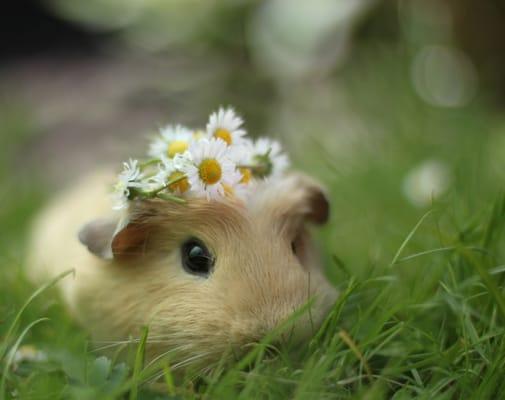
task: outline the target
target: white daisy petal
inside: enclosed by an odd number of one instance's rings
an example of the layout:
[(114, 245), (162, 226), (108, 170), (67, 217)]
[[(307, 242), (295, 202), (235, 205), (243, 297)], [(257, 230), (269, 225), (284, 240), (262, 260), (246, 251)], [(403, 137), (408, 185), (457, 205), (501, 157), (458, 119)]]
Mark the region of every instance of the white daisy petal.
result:
[(243, 141), (243, 137), (246, 133), (245, 129), (241, 129), (243, 122), (242, 118), (238, 116), (232, 108), (220, 108), (217, 112), (212, 113), (209, 118), (206, 128), (207, 132), (207, 138), (210, 139), (214, 138), (222, 140), (228, 145), (234, 145), (239, 144)]
[(216, 199), (226, 196), (241, 179), (241, 175), (236, 172), (236, 165), (230, 157), (231, 152), (224, 141), (217, 139), (202, 139), (191, 144), (189, 150), (190, 156), (192, 161), (183, 167), (183, 171), (187, 176), (191, 187), (190, 191), (193, 196), (200, 197), (204, 197), (209, 200)]
[(118, 180), (114, 188), (113, 198), (114, 202), (114, 209), (118, 210), (126, 208), (130, 194), (130, 188), (143, 188), (145, 184), (142, 180), (143, 179), (143, 175), (140, 170), (137, 160), (130, 159), (129, 161), (123, 163), (123, 171), (118, 176)]
[(194, 138), (192, 131), (186, 127), (181, 125), (168, 125), (160, 129), (160, 135), (158, 136), (151, 142), (148, 154), (152, 157), (157, 158), (162, 158), (164, 157), (173, 158), (176, 154), (185, 152)]

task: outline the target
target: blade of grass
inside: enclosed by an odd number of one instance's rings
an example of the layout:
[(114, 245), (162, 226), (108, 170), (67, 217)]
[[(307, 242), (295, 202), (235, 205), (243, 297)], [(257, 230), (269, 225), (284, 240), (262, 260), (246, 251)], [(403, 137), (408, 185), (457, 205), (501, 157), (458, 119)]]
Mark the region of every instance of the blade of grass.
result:
[(11, 349), (6, 361), (3, 371), (2, 376), (0, 383), (0, 400), (5, 400), (5, 385), (7, 377), (15, 356), (16, 352), (24, 338), (31, 328), (41, 322), (50, 320), (47, 318), (39, 318), (31, 323), (24, 329)]
[(455, 246), (448, 246), (450, 247), (445, 247), (428, 250), (413, 254), (404, 257), (396, 261), (397, 265), (398, 264), (423, 256), (438, 253), (444, 252), (448, 252), (456, 250), (458, 248)]
[(430, 210), (424, 214), (417, 223), (402, 243), (395, 255), (391, 263), (390, 262), (390, 267), (393, 267), (397, 262), (401, 254), (418, 229), (424, 221), (429, 215), (433, 213), (433, 210)]
[(501, 195), (499, 199), (495, 203), (493, 207), (489, 221), (486, 228), (485, 234), (483, 240), (483, 248), (489, 248), (494, 239), (500, 235), (503, 228), (502, 220), (505, 213), (505, 195)]
[[(396, 265), (422, 256), (439, 253), (448, 252), (454, 251), (460, 248), (457, 246), (450, 246), (428, 250), (410, 255), (404, 257), (396, 261)], [(466, 247), (470, 250), (481, 253), (481, 254), (485, 254), (489, 255), (489, 252), (484, 248), (472, 246), (469, 247)]]
[(21, 317), (26, 308), (30, 305), (32, 301), (42, 293), (56, 284), (61, 280), (67, 276), (76, 272), (72, 269), (64, 272), (56, 277), (52, 280), (39, 288), (30, 296), (17, 313), (6, 334), (3, 343), (0, 347), (0, 360), (4, 358), (8, 347), (11, 336), (13, 335), (17, 327)]
[(343, 293), (339, 295), (335, 303), (325, 319), (317, 332), (311, 340), (308, 347), (312, 350), (321, 345), (322, 340), (326, 335), (330, 327), (337, 322), (344, 306), (349, 297), (358, 286), (358, 284), (354, 278), (351, 278), (348, 284), (346, 289)]
[(355, 342), (345, 330), (340, 330), (338, 334), (342, 340), (351, 350), (362, 363), (364, 367), (368, 377), (369, 381), (372, 382), (373, 373), (367, 361), (360, 350)]
[(142, 332), (141, 339), (137, 348), (135, 360), (134, 365), (133, 375), (131, 379), (132, 383), (129, 398), (131, 400), (137, 400), (138, 396), (139, 382), (141, 382), (141, 373), (144, 365), (145, 355), (145, 349), (149, 331), (148, 327), (144, 327)]
[(175, 387), (172, 373), (169, 364), (167, 363), (164, 367), (163, 369), (165, 382), (167, 389), (167, 393), (171, 396), (175, 396)]
[(489, 291), (494, 298), (503, 319), (505, 322), (505, 299), (502, 294), (499, 288), (493, 280), (487, 269), (480, 263), (472, 253), (465, 248), (460, 248), (459, 250), (467, 260), (475, 269), (479, 274), (483, 282), (486, 286)]

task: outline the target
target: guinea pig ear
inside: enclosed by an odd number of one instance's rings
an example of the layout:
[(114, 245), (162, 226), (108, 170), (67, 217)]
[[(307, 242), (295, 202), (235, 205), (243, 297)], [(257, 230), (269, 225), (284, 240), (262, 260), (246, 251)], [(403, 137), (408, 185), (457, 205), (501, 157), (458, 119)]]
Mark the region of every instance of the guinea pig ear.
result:
[(91, 253), (105, 260), (110, 260), (115, 259), (124, 260), (132, 256), (142, 254), (144, 245), (148, 235), (148, 225), (136, 222), (119, 221), (114, 217), (109, 219), (98, 219), (90, 222), (81, 229), (78, 235), (80, 242), (86, 246)]
[(275, 221), (279, 221), (287, 226), (296, 225), (300, 222), (307, 221), (319, 225), (323, 224), (328, 221), (330, 214), (330, 204), (326, 195), (326, 191), (321, 184), (309, 176), (299, 173), (292, 173), (276, 180), (260, 182), (255, 192), (249, 200), (248, 205), (251, 209), (260, 214)]
[(308, 209), (307, 218), (312, 222), (318, 225), (322, 225), (328, 221), (330, 213), (330, 207), (328, 199), (325, 190), (321, 186), (317, 185), (307, 188), (307, 197)]
[[(330, 210), (329, 202), (327, 198), (326, 191), (320, 183), (310, 177), (300, 173), (293, 173), (273, 182), (267, 182), (264, 187), (259, 189), (255, 197), (253, 206), (264, 210), (268, 210), (275, 218), (279, 216), (282, 220), (291, 222), (301, 218), (318, 225), (326, 223), (329, 218)], [(271, 190), (274, 186), (276, 190)]]
[(132, 257), (141, 255), (144, 253), (145, 247), (150, 231), (148, 224), (137, 222), (130, 222), (117, 232), (114, 236), (111, 243), (111, 248), (114, 258), (120, 260), (126, 260)]
[(90, 252), (99, 257), (106, 260), (111, 260), (113, 256), (111, 245), (113, 237), (118, 225), (118, 220), (114, 218), (103, 218), (94, 220), (88, 223), (81, 228), (78, 234), (78, 238), (81, 243), (87, 247)]

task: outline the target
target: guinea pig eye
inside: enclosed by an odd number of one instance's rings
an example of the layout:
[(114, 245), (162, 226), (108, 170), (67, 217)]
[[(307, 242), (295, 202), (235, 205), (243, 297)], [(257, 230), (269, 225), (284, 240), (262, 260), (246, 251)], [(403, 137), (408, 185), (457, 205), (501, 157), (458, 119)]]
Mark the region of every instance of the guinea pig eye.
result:
[(214, 258), (207, 248), (199, 239), (192, 238), (183, 243), (181, 249), (181, 253), (183, 266), (186, 271), (192, 274), (201, 275), (205, 276), (209, 274), (214, 264)]

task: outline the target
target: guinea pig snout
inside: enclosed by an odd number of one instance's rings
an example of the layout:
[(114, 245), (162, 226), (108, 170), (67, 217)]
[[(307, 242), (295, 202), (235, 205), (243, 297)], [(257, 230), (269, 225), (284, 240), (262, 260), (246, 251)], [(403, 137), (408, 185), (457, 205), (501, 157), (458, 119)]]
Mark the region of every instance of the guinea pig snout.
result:
[(260, 310), (246, 318), (236, 320), (236, 324), (231, 330), (232, 338), (232, 342), (240, 347), (258, 343), (266, 339), (269, 344), (275, 345), (279, 344), (286, 345), (292, 345), (302, 343), (310, 338), (320, 324), (319, 320), (313, 321), (309, 309), (306, 309), (311, 306), (303, 304), (298, 308), (277, 308), (273, 306)]
[(295, 266), (299, 269), (286, 274), (276, 274), (271, 272), (261, 285), (257, 281), (249, 280), (250, 284), (245, 287), (237, 288), (237, 299), (232, 326), (230, 331), (232, 342), (241, 345), (260, 341), (271, 333), (275, 342), (290, 343), (299, 343), (309, 338), (318, 328), (334, 299), (334, 290), (325, 282), (311, 282), (311, 278), (308, 273)]

